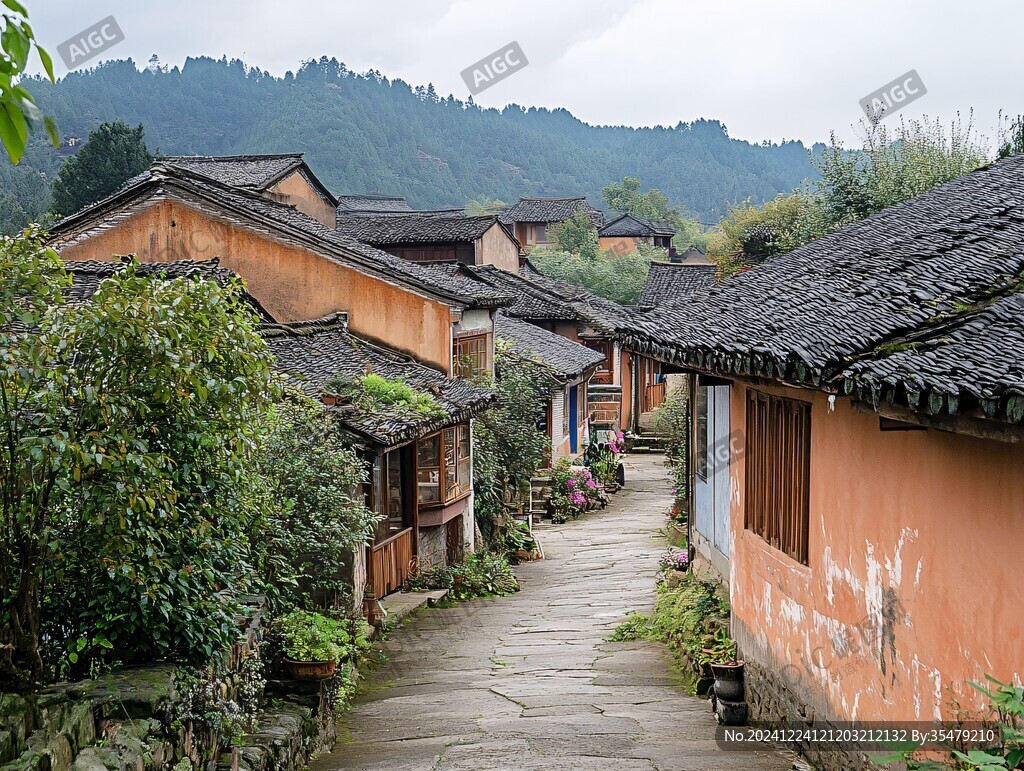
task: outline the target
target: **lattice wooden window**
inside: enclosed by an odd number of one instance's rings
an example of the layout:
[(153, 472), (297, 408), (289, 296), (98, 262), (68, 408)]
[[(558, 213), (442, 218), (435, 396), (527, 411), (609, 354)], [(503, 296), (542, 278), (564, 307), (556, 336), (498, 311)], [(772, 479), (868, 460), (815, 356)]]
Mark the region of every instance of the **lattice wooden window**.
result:
[(420, 440), (417, 445), (418, 500), (421, 506), (444, 505), (469, 494), (472, 487), (470, 429), (468, 424), (461, 424)]
[(810, 439), (810, 405), (804, 402), (778, 397), (748, 389), (746, 402), (745, 481), (745, 527), (759, 535), (772, 545), (803, 564), (808, 564)]
[(462, 378), (470, 378), (478, 376), (489, 371), (489, 361), (490, 337), (486, 334), (456, 338), (454, 342), (455, 364), (455, 375)]

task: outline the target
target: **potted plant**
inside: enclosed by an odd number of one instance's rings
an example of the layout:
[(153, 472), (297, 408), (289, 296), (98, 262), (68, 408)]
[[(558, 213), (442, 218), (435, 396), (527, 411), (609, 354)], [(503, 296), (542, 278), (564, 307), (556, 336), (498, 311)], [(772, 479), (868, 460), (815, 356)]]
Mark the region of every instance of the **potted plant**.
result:
[(300, 680), (323, 680), (333, 678), (344, 645), (350, 641), (350, 635), (341, 622), (318, 613), (299, 610), (294, 610), (276, 620), (274, 626), (283, 639), (284, 663), (291, 677)]

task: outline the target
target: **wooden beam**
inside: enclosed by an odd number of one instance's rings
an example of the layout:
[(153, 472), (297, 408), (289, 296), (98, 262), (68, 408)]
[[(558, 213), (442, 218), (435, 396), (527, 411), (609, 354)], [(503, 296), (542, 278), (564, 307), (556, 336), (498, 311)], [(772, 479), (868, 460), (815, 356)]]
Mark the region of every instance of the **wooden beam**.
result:
[(887, 404), (881, 404), (876, 408), (870, 403), (854, 400), (850, 402), (857, 412), (876, 414), (884, 418), (913, 424), (936, 430), (1007, 443), (1018, 444), (1024, 442), (1024, 426), (986, 420), (960, 415), (939, 415), (931, 416), (908, 409)]

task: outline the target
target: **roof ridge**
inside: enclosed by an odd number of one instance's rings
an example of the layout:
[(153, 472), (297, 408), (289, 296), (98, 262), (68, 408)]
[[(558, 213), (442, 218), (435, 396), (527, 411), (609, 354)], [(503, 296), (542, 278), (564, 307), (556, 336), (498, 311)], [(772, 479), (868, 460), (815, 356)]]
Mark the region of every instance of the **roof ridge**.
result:
[(163, 156), (157, 160), (185, 160), (208, 161), (228, 161), (251, 160), (260, 160), (276, 158), (297, 158), (302, 159), (304, 155), (301, 151), (296, 153), (254, 153), (234, 155), (185, 155)]

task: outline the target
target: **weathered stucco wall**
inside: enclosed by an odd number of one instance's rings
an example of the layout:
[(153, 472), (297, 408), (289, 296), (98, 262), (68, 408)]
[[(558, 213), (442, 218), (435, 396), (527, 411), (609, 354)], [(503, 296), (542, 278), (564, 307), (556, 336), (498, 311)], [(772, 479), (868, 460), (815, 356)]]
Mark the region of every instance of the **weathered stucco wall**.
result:
[(519, 247), (500, 224), (494, 223), (477, 242), (477, 264), (491, 265), (503, 270), (514, 273), (518, 273), (519, 267)]
[(323, 199), (298, 170), (271, 187), (270, 192), (280, 200), (294, 206), (300, 211), (312, 217), (328, 227), (332, 228), (336, 227), (336, 211), (335, 207)]
[(307, 250), (219, 219), (173, 201), (161, 201), (133, 214), (113, 221), (70, 246), (54, 245), (65, 260), (111, 260), (114, 255), (135, 254), (140, 261), (205, 260), (220, 256), (222, 266), (232, 269), (245, 279), (250, 291), (275, 319), (283, 322), (313, 319), (341, 310), (348, 311), (351, 330), (399, 349), (449, 372), (451, 360), (451, 311), (449, 305), (424, 297), (379, 278), (362, 273)]
[(643, 242), (647, 242), (651, 239), (640, 238), (642, 237), (607, 236), (599, 238), (599, 248), (602, 250), (611, 250), (620, 255), (631, 254), (637, 250), (638, 243)]
[[(927, 720), (952, 717), (950, 697), (954, 693), (964, 706), (980, 706), (982, 698), (966, 684), (989, 673), (1005, 681), (1024, 677), (1020, 642), (1024, 633), (1020, 579), (1020, 544), (1024, 542), (1024, 447), (935, 431), (880, 431), (878, 416), (854, 411), (847, 399), (837, 399), (832, 410), (824, 393), (764, 388), (779, 395), (812, 401), (810, 488), (809, 566), (801, 565), (743, 527), (744, 458), (734, 456), (731, 468), (732, 532), (731, 591), (735, 634), (745, 659), (752, 660), (784, 682), (789, 695), (828, 719)], [(745, 413), (745, 387), (732, 388), (732, 426), (743, 429)]]

